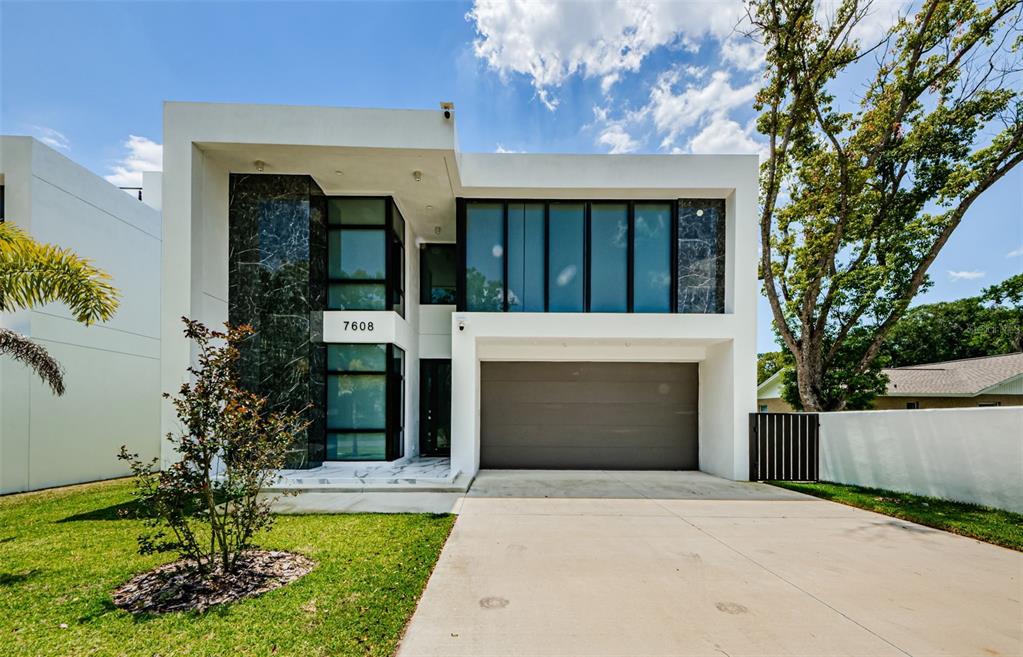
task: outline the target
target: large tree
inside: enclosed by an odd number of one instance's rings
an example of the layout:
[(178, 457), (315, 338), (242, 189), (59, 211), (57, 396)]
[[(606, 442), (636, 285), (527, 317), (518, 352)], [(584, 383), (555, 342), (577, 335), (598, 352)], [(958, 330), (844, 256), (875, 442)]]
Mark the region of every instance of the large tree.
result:
[[(78, 322), (86, 324), (109, 319), (119, 306), (117, 290), (110, 285), (108, 275), (68, 249), (37, 242), (22, 230), (10, 223), (0, 220), (0, 312), (13, 312), (55, 302), (64, 303)], [(0, 355), (5, 355), (33, 369), (51, 388), (55, 394), (62, 395), (65, 390), (62, 368), (48, 353), (44, 347), (11, 329), (0, 327)]]
[[(766, 47), (766, 82), (757, 98), (758, 128), (767, 137), (769, 150), (761, 171), (761, 276), (779, 336), (793, 358), (800, 400), (806, 410), (842, 410), (855, 398), (858, 405), (884, 388), (877, 356), (887, 334), (905, 312), (912, 298), (929, 284), (927, 270), (975, 200), (1023, 159), (1023, 114), (1019, 70), (1021, 0), (998, 0), (988, 4), (967, 0), (926, 0), (874, 44), (858, 41), (870, 3), (842, 0), (827, 13), (816, 0), (754, 0), (748, 5), (753, 35)], [(835, 98), (839, 87), (863, 90), (853, 102), (840, 102)]]

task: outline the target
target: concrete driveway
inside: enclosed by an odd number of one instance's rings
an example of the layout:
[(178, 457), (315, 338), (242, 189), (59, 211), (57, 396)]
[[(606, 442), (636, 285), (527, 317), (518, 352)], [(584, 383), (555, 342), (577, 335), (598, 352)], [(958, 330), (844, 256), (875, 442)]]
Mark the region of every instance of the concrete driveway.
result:
[(810, 655), (1017, 656), (1023, 654), (1023, 554), (883, 516), (762, 485), (730, 482), (699, 473), (483, 471), (463, 501), (459, 518), (400, 647), (399, 657), (530, 656)]

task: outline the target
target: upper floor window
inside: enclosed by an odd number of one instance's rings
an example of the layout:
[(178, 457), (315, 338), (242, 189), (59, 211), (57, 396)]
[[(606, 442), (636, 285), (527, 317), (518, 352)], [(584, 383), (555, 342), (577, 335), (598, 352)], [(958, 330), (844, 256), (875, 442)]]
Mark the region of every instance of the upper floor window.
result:
[(469, 311), (701, 313), (724, 312), (725, 218), (723, 199), (686, 199), (678, 201), (561, 201), (539, 202), (497, 201), (462, 201), (459, 208), (460, 308)]
[(454, 244), (424, 244), (420, 252), (420, 304), (447, 304), (454, 305), (456, 301), (456, 250)]
[(330, 198), (327, 204), (327, 227), (328, 277), (327, 308), (331, 310), (393, 310), (404, 315), (404, 220), (392, 200), (384, 198)]

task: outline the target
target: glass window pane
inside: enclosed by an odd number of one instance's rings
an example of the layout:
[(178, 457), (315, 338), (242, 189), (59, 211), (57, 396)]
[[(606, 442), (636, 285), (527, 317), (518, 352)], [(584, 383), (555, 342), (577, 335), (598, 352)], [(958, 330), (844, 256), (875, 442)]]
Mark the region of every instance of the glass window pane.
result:
[(590, 311), (595, 312), (625, 312), (627, 308), (627, 287), (628, 209), (625, 203), (596, 203), (591, 206), (590, 245)]
[(385, 232), (376, 230), (333, 230), (328, 235), (328, 250), (329, 256), (328, 273), (331, 278), (362, 279), (385, 279)]
[(326, 444), (326, 461), (339, 461), (350, 460), (363, 461), (386, 460), (386, 437), (384, 433), (328, 433)]
[(510, 203), (508, 207), (508, 310), (513, 311), (544, 312), (544, 247), (545, 241), (544, 208), (543, 204), (532, 204)]
[(583, 237), (584, 209), (582, 204), (574, 203), (555, 203), (550, 205), (549, 212), (550, 259), (549, 286), (549, 311), (554, 312), (577, 312), (583, 310)]
[(327, 428), (332, 429), (386, 429), (386, 375), (347, 375), (327, 374)]
[(504, 254), (502, 205), (497, 203), (468, 203), (467, 207), (466, 248), (466, 306), (468, 311), (503, 311), (503, 258)]
[(451, 244), (426, 244), (421, 251), (421, 304), (456, 304), (456, 253), (455, 246)]
[(334, 225), (346, 224), (351, 225), (384, 225), (386, 218), (386, 200), (381, 198), (373, 199), (339, 198), (333, 198), (328, 201), (328, 223)]
[(385, 285), (381, 283), (375, 284), (340, 284), (336, 283), (330, 285), (328, 289), (328, 309), (333, 310), (385, 310)]
[(671, 233), (671, 204), (636, 204), (634, 210), (634, 291), (633, 304), (634, 312), (652, 312), (665, 313), (670, 312), (671, 276), (670, 269)]
[(386, 345), (382, 344), (327, 344), (327, 370), (344, 371), (359, 371), (382, 372), (386, 371)]

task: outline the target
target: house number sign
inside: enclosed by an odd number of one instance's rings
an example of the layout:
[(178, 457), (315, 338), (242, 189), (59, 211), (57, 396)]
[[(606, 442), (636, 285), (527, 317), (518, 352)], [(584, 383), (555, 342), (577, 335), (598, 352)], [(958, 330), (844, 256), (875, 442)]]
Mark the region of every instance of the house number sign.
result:
[(372, 332), (374, 329), (374, 322), (370, 321), (359, 321), (343, 320), (343, 330), (361, 332)]

